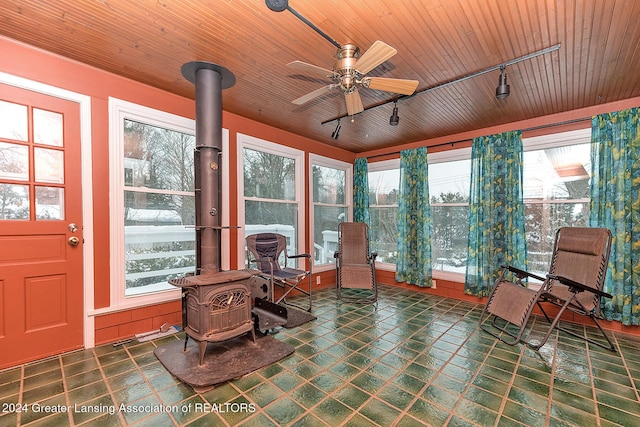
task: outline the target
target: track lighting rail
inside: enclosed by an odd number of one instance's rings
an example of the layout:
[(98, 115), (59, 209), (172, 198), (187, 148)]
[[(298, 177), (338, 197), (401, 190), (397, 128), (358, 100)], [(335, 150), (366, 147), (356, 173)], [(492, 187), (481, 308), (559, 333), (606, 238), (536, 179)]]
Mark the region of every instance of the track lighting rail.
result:
[[(406, 95), (396, 96), (387, 100), (365, 107), (363, 112), (372, 109), (400, 100), (409, 98), (454, 84), (494, 71), (503, 69), (508, 66), (546, 54), (553, 52), (560, 49), (561, 44), (556, 44), (556, 45), (525, 55), (513, 59), (500, 64), (453, 79), (417, 90), (411, 95)], [(348, 116), (348, 114), (344, 114), (325, 120), (320, 123), (323, 125), (335, 121)]]

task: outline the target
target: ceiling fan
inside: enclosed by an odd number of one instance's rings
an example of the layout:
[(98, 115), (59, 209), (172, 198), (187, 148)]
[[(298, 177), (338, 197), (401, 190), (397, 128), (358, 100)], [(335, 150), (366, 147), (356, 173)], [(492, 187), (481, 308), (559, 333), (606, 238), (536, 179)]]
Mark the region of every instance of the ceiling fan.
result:
[(332, 70), (327, 69), (300, 61), (294, 61), (286, 65), (292, 68), (302, 71), (319, 74), (332, 79), (335, 82), (309, 93), (292, 101), (295, 105), (301, 105), (315, 98), (325, 94), (335, 89), (339, 89), (344, 92), (348, 115), (354, 115), (363, 111), (364, 109), (358, 88), (366, 88), (408, 95), (413, 94), (418, 84), (418, 80), (412, 80), (376, 77), (367, 77), (366, 74), (396, 54), (396, 49), (381, 41), (375, 41), (368, 50), (361, 55), (358, 47), (352, 44), (345, 44), (337, 50), (334, 65)]

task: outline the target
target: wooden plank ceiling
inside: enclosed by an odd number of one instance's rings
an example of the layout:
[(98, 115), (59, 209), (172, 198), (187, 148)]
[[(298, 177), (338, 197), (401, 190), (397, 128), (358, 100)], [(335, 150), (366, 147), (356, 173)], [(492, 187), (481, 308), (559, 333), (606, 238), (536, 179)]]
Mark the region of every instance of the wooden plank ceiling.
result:
[[(502, 101), (494, 99), (499, 70), (399, 100), (399, 126), (389, 126), (393, 103), (366, 110), (350, 119), (343, 119), (339, 139), (330, 138), (336, 122), (320, 123), (347, 113), (344, 98), (337, 90), (298, 107), (290, 101), (331, 82), (290, 68), (285, 65), (295, 59), (331, 69), (337, 48), (288, 11), (272, 12), (262, 0), (42, 0), (18, 1), (0, 0), (0, 34), (179, 95), (194, 98), (194, 86), (182, 77), (180, 67), (193, 59), (215, 62), (233, 71), (238, 82), (223, 92), (223, 109), (239, 115), (355, 152), (363, 152), (614, 101), (640, 96), (640, 2), (629, 0), (427, 0), (290, 0), (288, 5), (340, 44), (355, 43), (364, 52), (378, 39), (396, 48), (399, 52), (368, 75), (419, 80), (418, 91), (560, 44), (561, 49), (506, 67), (511, 95)], [(395, 99), (394, 94), (364, 88), (361, 92), (364, 108)]]

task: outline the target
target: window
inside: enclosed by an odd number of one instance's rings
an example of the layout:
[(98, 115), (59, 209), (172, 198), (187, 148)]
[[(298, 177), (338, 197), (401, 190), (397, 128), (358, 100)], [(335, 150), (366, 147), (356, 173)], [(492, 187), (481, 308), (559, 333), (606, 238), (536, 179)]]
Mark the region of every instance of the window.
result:
[(183, 276), (195, 269), (195, 215), (193, 159), (195, 126), (192, 120), (110, 98), (111, 203), (111, 256), (112, 306), (123, 307), (162, 301), (179, 296), (179, 290), (167, 283), (169, 279)]
[[(525, 208), (525, 228), (528, 254), (529, 270), (542, 275), (547, 273), (556, 230), (563, 226), (588, 226), (590, 189), (590, 129), (579, 130), (524, 139), (523, 173)], [(436, 276), (459, 280), (465, 272), (466, 266), (468, 227), (468, 204), (470, 181), (470, 166), (471, 149), (467, 148), (429, 154), (429, 182), (432, 223), (432, 267)], [(379, 260), (391, 268), (395, 265), (397, 228), (396, 221), (399, 175), (399, 159), (369, 164), (369, 188), (372, 248), (379, 253)]]
[(300, 248), (304, 248), (304, 223), (300, 224), (304, 218), (304, 178), (303, 174), (304, 164), (303, 152), (246, 135), (238, 134), (238, 169), (241, 173), (238, 184), (239, 196), (239, 221), (245, 232), (239, 234), (239, 247), (242, 252), (238, 257), (246, 263), (245, 239), (247, 235), (264, 232), (272, 232), (284, 235), (287, 239), (287, 251), (289, 255), (297, 254)]
[(471, 164), (470, 157), (471, 149), (459, 149), (429, 155), (429, 191), (431, 204), (432, 226), (431, 232), (432, 246), (432, 269), (442, 271), (465, 274), (466, 266), (467, 241), (469, 224), (468, 219), (468, 210)]
[(0, 143), (0, 220), (65, 220), (65, 172), (64, 168), (65, 152), (63, 133), (63, 115), (57, 112), (47, 111), (10, 102), (0, 101), (0, 114), (3, 119), (0, 125), (0, 138), (8, 140)]
[(314, 265), (335, 264), (334, 253), (338, 248), (338, 223), (345, 221), (349, 221), (352, 215), (351, 211), (352, 195), (352, 165), (347, 163), (311, 154), (310, 159), (310, 191), (313, 207), (311, 211), (311, 233), (313, 244)]
[(525, 139), (523, 143), (525, 147), (523, 171), (528, 269), (532, 272), (542, 275), (547, 274), (551, 256), (556, 230), (563, 226), (589, 226), (590, 178), (591, 169), (590, 154), (590, 128), (565, 133)]
[(400, 163), (399, 159), (370, 163), (368, 167), (369, 202), (371, 252), (379, 253), (375, 263), (380, 263), (381, 267), (395, 268), (397, 253), (397, 219), (399, 184), (400, 178), (399, 169)]
[[(532, 272), (544, 275), (548, 270), (556, 230), (562, 226), (588, 226), (590, 163), (590, 129), (574, 131), (523, 139), (524, 152), (523, 161), (523, 180), (525, 207), (525, 228), (527, 245), (528, 269)], [(466, 267), (468, 198), (470, 182), (470, 148), (431, 154), (429, 160), (429, 175), (432, 219), (432, 237), (433, 269), (442, 272), (465, 274)]]

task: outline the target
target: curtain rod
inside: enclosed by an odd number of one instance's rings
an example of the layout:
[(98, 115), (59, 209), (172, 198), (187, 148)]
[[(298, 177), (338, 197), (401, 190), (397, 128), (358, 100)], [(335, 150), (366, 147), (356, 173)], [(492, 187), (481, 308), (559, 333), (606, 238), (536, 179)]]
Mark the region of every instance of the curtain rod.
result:
[[(425, 93), (476, 77), (502, 68), (555, 51), (560, 49), (561, 44), (557, 44), (550, 47), (542, 49), (538, 51), (518, 57), (500, 64), (489, 67), (482, 70), (467, 74), (457, 78), (423, 88), (414, 92), (412, 95), (401, 95), (376, 103), (364, 108), (363, 112), (372, 109), (394, 102), (404, 99), (408, 99), (420, 94)], [(348, 114), (342, 114), (342, 115), (322, 121), (321, 125), (348, 117)]]
[[(550, 124), (535, 126), (523, 129), (520, 131), (525, 132), (554, 127), (569, 124), (577, 123), (585, 121), (591, 120), (588, 116), (583, 118), (567, 120), (560, 122)], [(470, 138), (463, 139), (427, 146), (427, 148), (431, 148), (457, 144), (464, 142), (472, 141), (471, 137)], [(387, 153), (374, 155), (365, 157), (367, 159), (372, 159), (374, 158), (400, 154), (401, 151), (395, 151)]]

